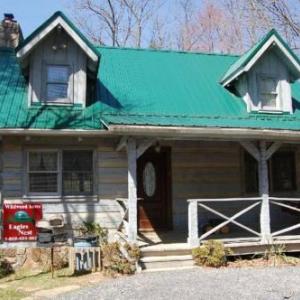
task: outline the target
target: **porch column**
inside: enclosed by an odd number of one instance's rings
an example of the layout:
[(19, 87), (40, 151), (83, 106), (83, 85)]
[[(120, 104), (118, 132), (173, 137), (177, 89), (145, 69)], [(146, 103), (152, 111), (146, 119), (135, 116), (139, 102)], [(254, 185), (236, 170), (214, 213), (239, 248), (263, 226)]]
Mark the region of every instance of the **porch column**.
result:
[(136, 242), (137, 238), (137, 153), (136, 140), (130, 137), (127, 142), (128, 169), (128, 238), (129, 242)]
[(267, 147), (265, 141), (259, 141), (260, 155), (259, 162), (258, 166), (259, 170), (259, 193), (262, 198), (262, 202), (260, 216), (260, 223), (262, 239), (262, 243), (269, 243), (271, 240), (271, 233), (270, 216), (269, 193), (269, 188), (268, 167)]
[(199, 241), (198, 222), (198, 202), (195, 200), (190, 200), (188, 203), (188, 232), (189, 234), (188, 239), (188, 243), (192, 249), (193, 248), (198, 247), (200, 243)]

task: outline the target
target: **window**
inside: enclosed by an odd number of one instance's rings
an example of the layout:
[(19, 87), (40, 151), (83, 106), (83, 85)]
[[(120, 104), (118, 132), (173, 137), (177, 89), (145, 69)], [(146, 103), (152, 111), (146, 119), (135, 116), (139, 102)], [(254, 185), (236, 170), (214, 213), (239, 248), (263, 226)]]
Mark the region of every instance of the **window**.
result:
[(56, 152), (29, 152), (28, 157), (28, 172), (29, 184), (28, 189), (30, 193), (58, 193), (58, 156)]
[(244, 161), (245, 181), (245, 192), (248, 194), (257, 194), (258, 192), (258, 164), (256, 160), (249, 153), (245, 151), (244, 154)]
[(261, 108), (267, 110), (276, 110), (277, 106), (278, 96), (278, 79), (268, 76), (259, 76), (259, 95), (261, 103)]
[[(275, 153), (268, 162), (269, 168), (269, 174), (270, 192), (281, 192), (296, 191), (296, 170), (295, 153), (292, 151), (280, 151)], [(258, 162), (248, 153), (244, 151), (244, 159), (245, 181), (244, 185), (246, 194), (251, 194), (258, 193)]]
[(68, 92), (69, 72), (69, 68), (68, 66), (56, 65), (48, 65), (47, 67), (47, 71), (46, 94), (46, 100), (49, 102), (63, 102), (61, 103), (69, 102), (68, 97)]
[[(81, 151), (64, 151), (60, 152), (56, 151), (32, 151), (28, 152), (28, 161), (27, 165), (28, 181), (28, 192), (32, 194), (53, 194), (76, 195), (89, 195), (93, 194), (93, 151), (79, 150)], [(59, 163), (60, 160), (63, 163)]]
[(295, 156), (293, 151), (283, 151), (274, 154), (271, 161), (272, 187), (273, 191), (276, 192), (295, 191), (296, 187)]
[(92, 194), (93, 186), (93, 172), (92, 151), (63, 151), (63, 193), (66, 194), (76, 195), (81, 194)]

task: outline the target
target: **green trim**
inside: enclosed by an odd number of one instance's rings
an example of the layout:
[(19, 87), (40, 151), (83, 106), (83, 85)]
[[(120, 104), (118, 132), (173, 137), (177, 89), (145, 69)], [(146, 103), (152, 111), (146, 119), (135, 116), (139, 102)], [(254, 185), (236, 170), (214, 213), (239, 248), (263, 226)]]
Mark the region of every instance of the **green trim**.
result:
[(220, 82), (222, 85), (247, 65), (251, 60), (269, 39), (274, 35), (296, 61), (299, 65), (300, 67), (300, 61), (298, 57), (290, 48), (275, 29), (270, 30), (268, 34), (263, 37), (260, 41), (251, 48), (236, 61), (233, 63), (222, 78)]
[(67, 109), (70, 108), (83, 108), (83, 105), (79, 103), (69, 104), (67, 103), (65, 104), (49, 103), (41, 101), (37, 102), (32, 102), (30, 106), (33, 107), (38, 107), (49, 106), (54, 107)]

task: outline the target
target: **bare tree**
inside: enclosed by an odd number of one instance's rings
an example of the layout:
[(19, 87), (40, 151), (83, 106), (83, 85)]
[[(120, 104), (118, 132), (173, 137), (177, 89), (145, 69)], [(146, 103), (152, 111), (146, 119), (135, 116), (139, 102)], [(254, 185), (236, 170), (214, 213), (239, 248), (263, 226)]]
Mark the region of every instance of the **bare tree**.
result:
[(177, 25), (175, 31), (173, 32), (174, 38), (176, 42), (176, 47), (180, 50), (193, 50), (199, 39), (197, 30), (197, 26), (195, 24), (197, 13), (196, 7), (195, 5), (195, 1), (191, 0), (179, 0), (177, 6), (178, 4), (178, 13), (176, 16), (176, 21)]
[(269, 16), (272, 21), (273, 26), (279, 30), (284, 36), (287, 41), (291, 44), (294, 49), (299, 49), (300, 45), (299, 36), (300, 38), (300, 1), (298, 0), (268, 0), (264, 1), (260, 0), (252, 0), (255, 1), (261, 10), (265, 11)]
[(108, 45), (161, 48), (174, 48), (172, 49), (232, 53), (242, 53), (248, 49), (273, 27), (277, 29), (294, 49), (300, 49), (300, 0), (174, 0), (68, 0), (75, 19), (88, 36), (96, 43)]
[(106, 44), (114, 46), (124, 46), (128, 45), (132, 46), (141, 47), (142, 46), (144, 29), (148, 30), (147, 25), (154, 20), (156, 16), (163, 4), (165, 0), (76, 0), (69, 3), (74, 16), (78, 23), (92, 40), (101, 44)]
[(150, 19), (154, 19), (157, 12), (164, 3), (166, 1), (158, 0), (121, 0), (128, 10), (128, 14), (132, 16), (134, 20), (133, 29), (132, 31), (134, 36), (135, 42), (135, 47), (141, 47), (143, 34), (143, 30), (146, 26)]

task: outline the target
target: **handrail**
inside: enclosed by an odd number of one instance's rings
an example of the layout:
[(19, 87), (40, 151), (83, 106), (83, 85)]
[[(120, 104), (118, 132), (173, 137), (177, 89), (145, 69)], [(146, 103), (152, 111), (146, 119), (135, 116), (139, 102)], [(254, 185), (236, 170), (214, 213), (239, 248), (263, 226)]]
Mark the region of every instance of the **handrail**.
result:
[(206, 198), (192, 199), (188, 199), (187, 202), (218, 202), (235, 201), (257, 201), (262, 200), (262, 197), (238, 197), (234, 198)]
[(283, 198), (277, 197), (269, 197), (269, 200), (276, 201), (289, 201), (294, 202), (292, 201), (299, 202), (300, 202), (300, 198), (295, 198), (281, 197)]

